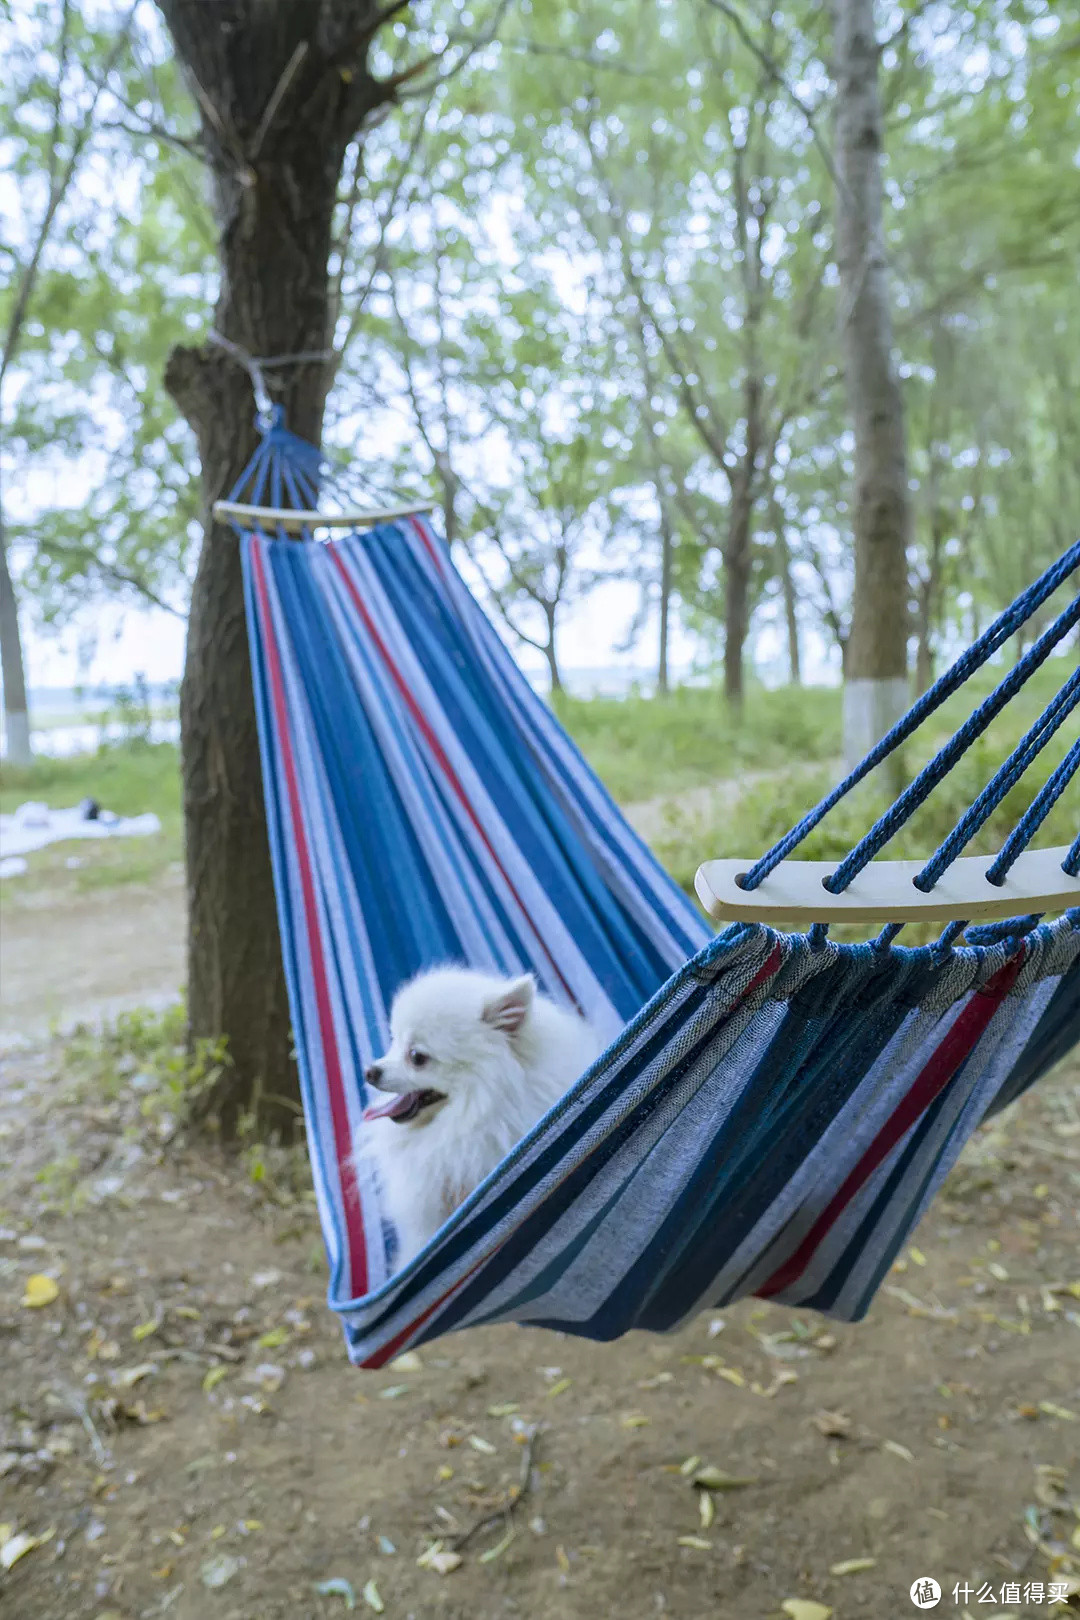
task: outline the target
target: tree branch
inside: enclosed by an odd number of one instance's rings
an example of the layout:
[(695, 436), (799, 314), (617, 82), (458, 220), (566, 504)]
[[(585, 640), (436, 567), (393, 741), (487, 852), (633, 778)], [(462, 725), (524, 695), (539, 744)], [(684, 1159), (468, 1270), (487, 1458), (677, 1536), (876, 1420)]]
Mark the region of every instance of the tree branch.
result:
[(832, 181), (839, 189), (843, 188), (829, 148), (817, 126), (815, 110), (802, 100), (779, 67), (775, 60), (754, 38), (737, 9), (727, 0), (707, 0), (707, 4), (727, 18), (742, 42), (772, 79), (785, 93), (804, 118)]
[[(78, 164), (93, 128), (97, 106), (106, 82), (125, 46), (137, 4), (135, 0), (128, 12), (99, 79), (95, 82), (92, 100), (74, 134), (66, 163), (61, 167), (58, 156), (62, 121), (62, 82), (58, 77), (48, 168), (50, 182), (47, 202), (30, 257), (23, 270), (13, 304), (0, 359), (0, 387), (15, 356), (39, 272), (41, 260), (57, 213), (72, 181)], [(66, 62), (69, 9), (65, 4), (62, 27), (60, 70), (62, 74)]]

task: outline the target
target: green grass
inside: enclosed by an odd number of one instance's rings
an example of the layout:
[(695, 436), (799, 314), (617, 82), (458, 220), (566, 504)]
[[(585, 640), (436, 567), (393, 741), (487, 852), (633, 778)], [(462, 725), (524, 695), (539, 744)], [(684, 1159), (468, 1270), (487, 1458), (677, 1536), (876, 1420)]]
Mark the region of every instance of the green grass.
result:
[(839, 756), (841, 701), (839, 689), (820, 687), (768, 690), (752, 686), (748, 692), (741, 722), (736, 721), (717, 687), (683, 687), (664, 697), (593, 698), (586, 700), (560, 696), (553, 702), (557, 715), (613, 795), (621, 803), (635, 803), (740, 775), (743, 771), (777, 769), (794, 762), (823, 761)]
[[(27, 875), (4, 881), (16, 893), (24, 887), (62, 885), (76, 891), (106, 887), (127, 882), (151, 882), (182, 856), (182, 818), (178, 751), (175, 745), (132, 742), (103, 748), (95, 753), (57, 759), (41, 758), (28, 767), (0, 766), (0, 812), (9, 813), (27, 800), (40, 800), (55, 808), (71, 807), (87, 796), (95, 798), (105, 808), (127, 817), (151, 810), (162, 822), (162, 833), (146, 837), (95, 841), (64, 841), (32, 854)], [(82, 862), (78, 869), (70, 872), (64, 863), (74, 854)]]
[[(676, 799), (668, 806), (662, 831), (652, 840), (655, 853), (675, 879), (692, 894), (696, 867), (706, 858), (757, 857), (778, 840), (836, 784), (828, 768), (787, 771), (767, 781), (750, 782), (735, 800), (718, 798), (716, 805), (680, 807)], [(877, 858), (887, 860), (928, 858), (972, 803), (1061, 684), (1070, 667), (1062, 659), (1043, 669), (978, 739)], [(840, 860), (859, 840), (888, 805), (882, 785), (870, 782), (844, 799), (799, 846), (794, 859)], [(965, 849), (965, 855), (995, 854), (1075, 739), (1075, 723), (1066, 723)], [(1005, 672), (999, 668), (969, 683), (917, 732), (904, 749), (905, 777), (910, 780), (967, 717)], [(1033, 848), (1070, 844), (1077, 834), (1079, 795), (1074, 781), (1058, 801), (1032, 841)], [(904, 941), (911, 944), (937, 935), (938, 927), (905, 930)], [(836, 938), (863, 938), (877, 929), (833, 929)]]

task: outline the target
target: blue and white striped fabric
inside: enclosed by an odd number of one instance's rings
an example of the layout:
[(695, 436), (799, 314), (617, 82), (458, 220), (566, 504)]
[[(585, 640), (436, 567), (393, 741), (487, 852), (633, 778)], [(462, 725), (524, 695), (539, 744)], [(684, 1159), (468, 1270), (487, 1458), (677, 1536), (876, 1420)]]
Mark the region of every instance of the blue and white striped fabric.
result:
[[(326, 545), (246, 535), (242, 540), (253, 669), (281, 930), (318, 1202), (331, 1265), (330, 1305), (342, 1314), (351, 1358), (371, 1367), (430, 1337), (477, 1323), (515, 1319), (608, 1340), (632, 1328), (670, 1330), (698, 1310), (753, 1293), (856, 1320), (974, 1128), (1080, 1039), (1080, 914), (1037, 927), (1022, 940), (952, 951), (824, 945), (741, 925), (716, 938), (633, 832), (550, 711), (528, 686), (425, 521), (413, 518)], [(394, 1242), (364, 1160), (353, 1157), (365, 1102), (362, 1070), (386, 1046), (388, 1007), (399, 984), (419, 970), (450, 960), (509, 973), (531, 968), (548, 994), (578, 1008), (611, 1036), (608, 1051), (399, 1274), (392, 1271)]]

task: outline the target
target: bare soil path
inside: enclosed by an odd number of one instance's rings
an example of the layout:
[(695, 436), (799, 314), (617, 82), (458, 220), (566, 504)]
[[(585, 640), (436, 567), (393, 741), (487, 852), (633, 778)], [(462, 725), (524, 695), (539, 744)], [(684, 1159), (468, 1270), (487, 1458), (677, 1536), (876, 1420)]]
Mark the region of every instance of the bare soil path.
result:
[(79, 893), (66, 886), (21, 887), (8, 883), (0, 894), (0, 1051), (45, 1038), (54, 1026), (109, 1017), (133, 1005), (160, 1005), (177, 994), (184, 979), (184, 905), (182, 872), (169, 868), (152, 887), (129, 883)]

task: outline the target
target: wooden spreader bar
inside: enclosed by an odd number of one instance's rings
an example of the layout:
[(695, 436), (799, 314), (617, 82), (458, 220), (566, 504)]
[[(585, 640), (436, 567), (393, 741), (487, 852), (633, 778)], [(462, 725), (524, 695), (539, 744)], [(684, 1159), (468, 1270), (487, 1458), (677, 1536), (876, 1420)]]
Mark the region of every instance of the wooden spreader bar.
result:
[(1010, 869), (1002, 886), (993, 886), (984, 876), (994, 856), (966, 857), (953, 862), (928, 894), (914, 887), (913, 878), (922, 869), (924, 861), (871, 861), (842, 893), (834, 895), (823, 887), (823, 880), (837, 870), (835, 861), (782, 861), (754, 890), (741, 889), (735, 879), (753, 866), (753, 860), (730, 859), (706, 861), (697, 870), (695, 885), (699, 900), (713, 921), (756, 921), (780, 927), (805, 929), (812, 922), (843, 923), (946, 921), (990, 921), (1034, 913), (1054, 912), (1080, 905), (1080, 878), (1068, 876), (1061, 867), (1069, 848), (1061, 847), (1022, 852)]

